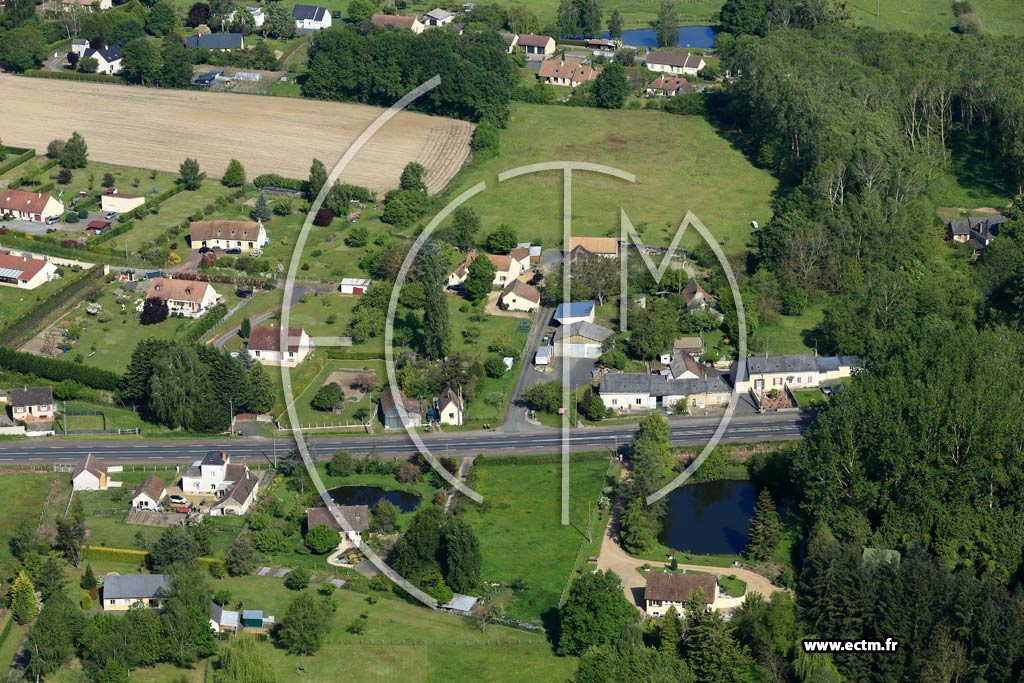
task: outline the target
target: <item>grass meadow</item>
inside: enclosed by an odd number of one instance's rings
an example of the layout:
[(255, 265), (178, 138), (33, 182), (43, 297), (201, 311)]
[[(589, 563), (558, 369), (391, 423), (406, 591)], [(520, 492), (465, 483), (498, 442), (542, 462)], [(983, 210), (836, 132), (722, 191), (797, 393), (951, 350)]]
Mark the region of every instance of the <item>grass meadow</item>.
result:
[[(503, 136), (500, 156), (476, 166), (462, 177), (459, 192), (485, 180), (489, 188), (466, 203), (481, 214), (484, 234), (505, 222), (517, 229), (519, 238), (549, 248), (560, 245), (562, 230), (562, 172), (549, 170), (497, 183), (498, 173), (542, 161), (584, 161), (612, 166), (636, 175), (636, 184), (591, 172), (575, 171), (573, 181), (572, 231), (577, 236), (619, 235), (621, 207), (647, 244), (668, 246), (689, 209), (703, 222), (729, 256), (745, 252), (751, 221), (766, 222), (771, 215), (770, 200), (778, 184), (768, 171), (753, 167), (744, 156), (705, 119), (646, 110), (612, 111), (584, 108), (518, 104)], [(695, 244), (700, 238), (690, 229), (686, 243)]]
[[(477, 532), (483, 556), (483, 577), (485, 581), (507, 584), (521, 578), (526, 586), (512, 593), (505, 607), (508, 616), (535, 622), (545, 620), (558, 605), (560, 596), (573, 571), (578, 548), (583, 540), (589, 513), (597, 514), (596, 504), (603, 488), (608, 465), (606, 460), (575, 458), (570, 465), (570, 525), (561, 525), (561, 465), (557, 461), (509, 458), (477, 459), (474, 465), (475, 480), (472, 485), (485, 499), (483, 506), (469, 504), (462, 514)], [(602, 525), (595, 523), (593, 535), (600, 537)]]

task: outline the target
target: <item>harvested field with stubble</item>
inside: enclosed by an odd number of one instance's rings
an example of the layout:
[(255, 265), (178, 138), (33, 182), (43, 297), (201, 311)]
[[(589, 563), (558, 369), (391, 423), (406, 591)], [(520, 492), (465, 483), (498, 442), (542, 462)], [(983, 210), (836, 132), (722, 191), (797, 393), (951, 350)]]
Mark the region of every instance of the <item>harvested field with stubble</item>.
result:
[[(0, 100), (3, 104), (3, 139), (6, 144), (33, 147), (43, 153), (49, 140), (68, 137), (74, 129), (86, 137), (91, 157), (111, 163), (175, 172), (184, 157), (195, 157), (209, 177), (219, 177), (232, 157), (241, 160), (250, 178), (264, 172), (305, 179), (314, 155), (331, 169), (353, 140), (385, 110), (367, 105), (198, 91), (166, 90), (106, 84), (0, 75)], [(382, 192), (396, 187), (402, 170), (409, 161), (418, 161), (428, 168), (427, 185), (431, 192), (440, 191), (460, 169), (468, 155), (473, 126), (467, 122), (403, 111), (386, 124), (352, 161), (341, 180)]]

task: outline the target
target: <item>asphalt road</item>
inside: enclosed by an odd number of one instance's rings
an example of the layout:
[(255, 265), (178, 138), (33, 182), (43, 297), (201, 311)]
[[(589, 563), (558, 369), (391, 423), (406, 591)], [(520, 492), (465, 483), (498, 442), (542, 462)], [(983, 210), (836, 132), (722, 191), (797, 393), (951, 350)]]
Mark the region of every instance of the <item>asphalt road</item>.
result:
[[(91, 452), (112, 463), (137, 463), (188, 462), (199, 458), (209, 450), (224, 450), (236, 457), (246, 457), (251, 460), (268, 459), (285, 454), (291, 445), (290, 439), (245, 438), (241, 439), (194, 439), (126, 440), (114, 441), (43, 438), (30, 441), (0, 442), (0, 465), (75, 461)], [(525, 434), (503, 434), (486, 431), (422, 434), (423, 440), (436, 456), (487, 456), (518, 454), (547, 454), (560, 452), (562, 436), (557, 429)], [(738, 416), (731, 421), (722, 441), (736, 443), (799, 439), (812, 417), (799, 413)], [(403, 458), (417, 452), (406, 434), (380, 437), (329, 437), (308, 439), (313, 452), (318, 458), (325, 459), (334, 451), (343, 448), (362, 455), (374, 451), (381, 458)], [(611, 452), (628, 443), (636, 425), (576, 429), (569, 434), (570, 447), (575, 452), (605, 450)], [(683, 418), (672, 421), (671, 438), (678, 445), (704, 445), (711, 436), (719, 422), (714, 418)]]

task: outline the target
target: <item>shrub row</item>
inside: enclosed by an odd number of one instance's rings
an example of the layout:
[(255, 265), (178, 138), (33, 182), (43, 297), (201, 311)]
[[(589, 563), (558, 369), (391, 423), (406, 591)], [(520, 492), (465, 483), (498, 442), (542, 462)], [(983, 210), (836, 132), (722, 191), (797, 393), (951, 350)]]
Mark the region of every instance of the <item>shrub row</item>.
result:
[(45, 78), (69, 80), (89, 81), (124, 84), (124, 80), (122, 78), (105, 74), (72, 72), (53, 72), (36, 69), (29, 69), (24, 72), (24, 76), (39, 78)]
[[(132, 564), (142, 564), (148, 560), (149, 552), (140, 550), (126, 549), (97, 546), (82, 545), (82, 559), (97, 561), (107, 561)], [(201, 557), (196, 560), (200, 565), (207, 569), (219, 560), (207, 557)]]
[(185, 341), (193, 343), (197, 342), (207, 333), (219, 324), (228, 313), (228, 308), (226, 304), (220, 303), (209, 310), (204, 316), (188, 327), (183, 336)]
[[(124, 223), (120, 223), (106, 230), (100, 235), (91, 240), (90, 245), (97, 245), (112, 239), (127, 232), (133, 227), (134, 223), (132, 220)], [(75, 208), (85, 208), (80, 205)]]
[(326, 354), (329, 359), (338, 360), (378, 360), (381, 356), (380, 352), (353, 350), (342, 347), (331, 347), (326, 349)]
[(2, 632), (0, 632), (0, 648), (2, 648), (8, 638), (14, 624), (15, 620), (12, 613), (9, 619)]
[(28, 161), (35, 157), (35, 151), (31, 149), (12, 147), (4, 147), (7, 152), (14, 155), (10, 157), (0, 165), (0, 174), (3, 174), (19, 165)]
[(161, 193), (151, 199), (147, 199), (144, 204), (126, 213), (120, 215), (118, 218), (118, 223), (125, 223), (131, 220), (142, 217), (150, 213), (155, 213), (163, 202), (185, 190), (184, 186), (176, 183), (175, 185)]
[(0, 343), (15, 346), (26, 334), (30, 334), (35, 331), (43, 320), (54, 312), (82, 294), (92, 285), (100, 284), (104, 276), (102, 267), (95, 266), (81, 277), (70, 278), (61, 287), (13, 322), (4, 329)]
[(308, 190), (308, 182), (300, 179), (287, 178), (277, 174), (263, 174), (253, 178), (253, 184), (259, 188), (277, 188), (305, 192)]
[(80, 245), (76, 242), (74, 247), (63, 246), (61, 241), (45, 235), (37, 235), (23, 234), (0, 227), (0, 237), (3, 237), (3, 244), (5, 248), (21, 249), (41, 253), (45, 255), (75, 259), (95, 260), (95, 256), (102, 255), (105, 262), (111, 265), (130, 265), (126, 260), (123, 252), (111, 249), (91, 249), (84, 245)]
[(31, 374), (54, 381), (73, 380), (92, 388), (110, 391), (116, 390), (120, 377), (118, 374), (110, 371), (58, 359), (51, 359), (17, 351), (7, 347), (0, 346), (0, 368), (7, 369), (26, 374)]
[(254, 278), (243, 278), (221, 275), (211, 275), (199, 273), (178, 273), (174, 275), (174, 279), (226, 284), (243, 284), (249, 286), (254, 290), (259, 289), (272, 289), (273, 287), (263, 280)]
[[(478, 459), (473, 466), (478, 468), (483, 465), (490, 466), (513, 466), (537, 464), (558, 464), (562, 462), (560, 455), (547, 455), (543, 456), (513, 456)], [(571, 454), (571, 461), (580, 462), (608, 461), (611, 457), (609, 453), (591, 452)]]

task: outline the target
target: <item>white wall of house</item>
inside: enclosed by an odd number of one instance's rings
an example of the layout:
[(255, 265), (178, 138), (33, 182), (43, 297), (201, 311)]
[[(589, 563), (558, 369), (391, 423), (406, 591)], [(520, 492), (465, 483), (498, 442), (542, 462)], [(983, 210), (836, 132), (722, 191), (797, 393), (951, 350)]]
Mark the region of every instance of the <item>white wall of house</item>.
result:
[(531, 312), (535, 310), (539, 307), (538, 303), (522, 297), (511, 292), (501, 298), (502, 303), (506, 306), (507, 310), (512, 311)]
[[(136, 509), (147, 510), (158, 510), (160, 506), (159, 504), (159, 500), (154, 500), (147, 494), (144, 493), (132, 498), (132, 507)], [(166, 488), (161, 495), (161, 500), (166, 494)]]
[(97, 491), (101, 490), (101, 485), (100, 478), (88, 470), (84, 470), (73, 479), (73, 489), (76, 491)]

